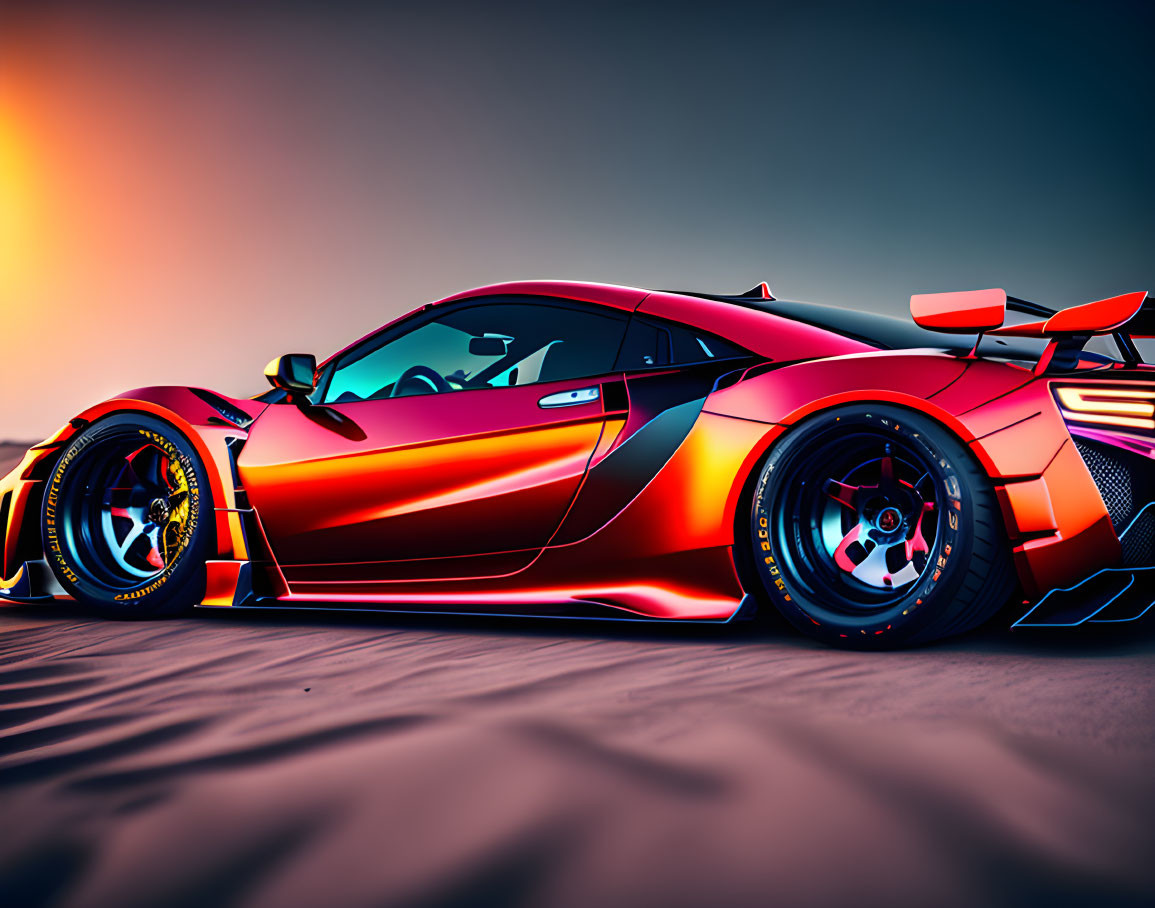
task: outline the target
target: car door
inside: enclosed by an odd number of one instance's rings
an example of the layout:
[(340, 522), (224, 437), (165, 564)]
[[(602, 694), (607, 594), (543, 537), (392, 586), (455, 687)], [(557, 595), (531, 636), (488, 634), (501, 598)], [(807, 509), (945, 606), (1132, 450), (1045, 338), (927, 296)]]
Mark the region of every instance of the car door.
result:
[(346, 353), (323, 369), (312, 403), (274, 403), (259, 417), (238, 460), (238, 473), (291, 588), (319, 591), (345, 583), (487, 576), (508, 572), (529, 563), (551, 537), (570, 506), (604, 427), (606, 407), (624, 409), (625, 391), (613, 370), (627, 322), (624, 314), (592, 305), (515, 299), (453, 304), (423, 312)]
[(597, 455), (593, 458), (579, 496), (552, 541), (555, 545), (575, 542), (595, 532), (628, 505), (657, 474), (690, 432), (711, 389), (722, 375), (750, 366), (757, 358), (734, 343), (699, 329), (635, 313), (632, 317), (615, 368), (625, 379), (629, 401), (628, 412), (610, 414)]

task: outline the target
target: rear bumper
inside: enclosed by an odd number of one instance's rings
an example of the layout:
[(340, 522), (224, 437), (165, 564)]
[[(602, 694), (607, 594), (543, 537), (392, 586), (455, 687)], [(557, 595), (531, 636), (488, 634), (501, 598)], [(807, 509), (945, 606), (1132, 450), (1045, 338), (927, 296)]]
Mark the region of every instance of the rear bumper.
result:
[(1148, 614), (1155, 605), (1155, 440), (1127, 433), (1073, 425), (1070, 429), (1074, 447), (1094, 483), (1119, 545), (1119, 556), (1107, 566), (1087, 572), (1084, 576), (1048, 591), (1014, 626), (1072, 626), (1082, 624), (1118, 624), (1137, 620)]
[(1119, 565), (1122, 554), (1121, 545), (1093, 480), (1073, 443), (1069, 439), (1060, 448), (1040, 476), (996, 484), (995, 491), (1002, 507), (1016, 567), (1026, 596), (1033, 599), (1053, 589), (1075, 584), (1102, 568)]

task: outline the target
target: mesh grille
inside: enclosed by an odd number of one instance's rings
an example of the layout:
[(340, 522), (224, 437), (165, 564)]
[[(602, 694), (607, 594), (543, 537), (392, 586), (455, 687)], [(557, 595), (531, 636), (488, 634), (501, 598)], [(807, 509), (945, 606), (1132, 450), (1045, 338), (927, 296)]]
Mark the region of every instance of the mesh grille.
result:
[(1148, 508), (1138, 518), (1130, 528), (1126, 530), (1122, 540), (1123, 558), (1123, 563), (1128, 566), (1146, 566), (1155, 562), (1155, 508)]
[(1135, 504), (1134, 485), (1131, 469), (1123, 460), (1099, 446), (1090, 444), (1079, 439), (1074, 439), (1074, 443), (1085, 463), (1101, 495), (1116, 532), (1121, 532), (1134, 517), (1138, 509)]

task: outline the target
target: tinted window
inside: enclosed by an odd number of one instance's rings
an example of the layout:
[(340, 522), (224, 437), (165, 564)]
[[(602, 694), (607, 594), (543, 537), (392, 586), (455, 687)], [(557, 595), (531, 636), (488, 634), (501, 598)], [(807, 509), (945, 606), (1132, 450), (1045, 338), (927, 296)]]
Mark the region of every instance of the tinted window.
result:
[(749, 356), (748, 352), (734, 344), (706, 332), (684, 326), (635, 317), (631, 320), (617, 367), (623, 371), (633, 371), (670, 365), (682, 365)]
[(668, 365), (670, 361), (670, 344), (668, 332), (638, 318), (633, 318), (630, 323), (622, 348), (618, 366), (622, 371), (632, 371), (654, 367)]
[(669, 329), (672, 350), (671, 357), (674, 364), (694, 363), (748, 356), (748, 352), (723, 339), (699, 330), (683, 326), (671, 325)]
[(494, 303), (467, 305), (435, 314), (427, 321), (397, 336), (372, 340), (338, 361), (323, 396), (327, 404), (438, 392), (504, 387), (595, 376), (611, 372), (620, 346), (627, 318), (612, 311), (552, 303)]

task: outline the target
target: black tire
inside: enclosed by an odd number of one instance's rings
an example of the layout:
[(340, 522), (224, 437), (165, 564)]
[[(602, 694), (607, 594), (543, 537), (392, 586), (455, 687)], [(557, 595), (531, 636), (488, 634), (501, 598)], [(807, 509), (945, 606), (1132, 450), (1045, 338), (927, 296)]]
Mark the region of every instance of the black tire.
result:
[(60, 458), (49, 479), (42, 506), (41, 527), (46, 558), (60, 584), (80, 605), (106, 617), (151, 618), (181, 614), (202, 600), (205, 591), (206, 563), (214, 548), (213, 511), (206, 468), (188, 440), (171, 425), (148, 415), (126, 412), (95, 422), (75, 437)]
[(997, 500), (986, 475), (963, 444), (941, 425), (913, 411), (890, 405), (854, 404), (822, 412), (797, 425), (772, 448), (755, 478), (744, 520), (740, 515), (737, 529), (752, 587), (799, 631), (830, 644), (865, 649), (915, 645), (958, 634), (982, 624), (1003, 606), (1014, 585), (1014, 573)]

